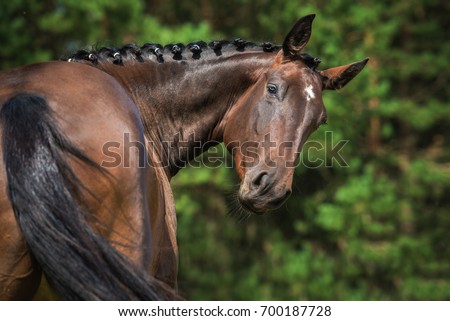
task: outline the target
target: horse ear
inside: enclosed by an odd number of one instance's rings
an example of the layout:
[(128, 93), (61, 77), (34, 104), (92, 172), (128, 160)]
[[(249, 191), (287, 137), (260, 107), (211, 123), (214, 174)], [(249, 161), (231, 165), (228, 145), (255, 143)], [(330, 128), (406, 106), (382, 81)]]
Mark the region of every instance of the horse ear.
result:
[(369, 58), (364, 59), (364, 60), (346, 65), (328, 69), (319, 72), (322, 77), (322, 81), (323, 83), (324, 89), (337, 90), (343, 87), (357, 75), (358, 75), (368, 62)]
[(315, 14), (311, 14), (304, 17), (300, 18), (292, 28), (286, 37), (283, 44), (283, 49), (284, 57), (291, 60), (294, 60), (300, 57), (300, 53), (305, 46), (308, 42), (311, 35), (312, 22), (315, 18)]

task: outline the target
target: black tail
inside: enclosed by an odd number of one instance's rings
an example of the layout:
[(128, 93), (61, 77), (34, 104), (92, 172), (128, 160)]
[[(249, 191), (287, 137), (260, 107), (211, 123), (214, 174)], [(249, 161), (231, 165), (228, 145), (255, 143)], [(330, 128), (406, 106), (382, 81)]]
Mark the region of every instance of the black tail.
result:
[(54, 288), (66, 300), (157, 300), (173, 298), (172, 294), (163, 286), (132, 265), (102, 237), (91, 228), (85, 219), (89, 214), (81, 201), (83, 187), (66, 161), (68, 156), (73, 157), (92, 167), (97, 167), (102, 175), (102, 169), (68, 141), (55, 124), (45, 99), (34, 95), (22, 94), (12, 98), (4, 104), (0, 112), (0, 120), (3, 127), (3, 152), (8, 184), (8, 193), (15, 215), (27, 244)]

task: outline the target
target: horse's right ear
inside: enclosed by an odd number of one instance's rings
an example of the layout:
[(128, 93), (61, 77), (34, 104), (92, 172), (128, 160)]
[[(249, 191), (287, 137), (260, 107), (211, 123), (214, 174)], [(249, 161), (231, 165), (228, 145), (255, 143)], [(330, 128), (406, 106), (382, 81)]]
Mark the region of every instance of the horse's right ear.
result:
[(323, 88), (325, 89), (336, 90), (340, 89), (344, 86), (357, 75), (361, 72), (369, 60), (369, 58), (365, 58), (364, 60), (343, 66), (331, 68), (318, 72), (322, 77)]
[(283, 52), (285, 59), (291, 60), (295, 60), (299, 58), (301, 52), (308, 42), (310, 38), (311, 34), (312, 27), (312, 23), (315, 17), (315, 14), (311, 14), (306, 16), (299, 19), (288, 34), (285, 39), (283, 45)]

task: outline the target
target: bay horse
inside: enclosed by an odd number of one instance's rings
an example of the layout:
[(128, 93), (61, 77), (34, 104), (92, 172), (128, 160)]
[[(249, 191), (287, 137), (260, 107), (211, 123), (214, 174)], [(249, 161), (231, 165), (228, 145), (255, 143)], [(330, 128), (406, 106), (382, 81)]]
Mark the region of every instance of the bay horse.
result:
[(241, 182), (238, 194), (242, 207), (259, 214), (279, 207), (290, 194), (295, 161), (308, 136), (326, 120), (327, 114), (322, 99), (322, 90), (342, 88), (364, 68), (368, 60), (318, 71), (319, 59), (302, 52), (310, 37), (314, 15), (307, 15), (296, 22), (280, 47), (267, 43), (256, 45), (240, 39), (231, 42), (219, 41), (168, 45), (146, 44), (77, 52), (65, 60), (32, 64), (0, 73), (0, 117), (3, 161), (0, 166), (0, 299), (31, 299), (39, 287), (43, 273), (61, 298), (69, 300), (156, 300), (176, 298), (177, 252), (175, 210), (170, 181), (182, 166), (211, 146), (223, 142), (232, 153)]

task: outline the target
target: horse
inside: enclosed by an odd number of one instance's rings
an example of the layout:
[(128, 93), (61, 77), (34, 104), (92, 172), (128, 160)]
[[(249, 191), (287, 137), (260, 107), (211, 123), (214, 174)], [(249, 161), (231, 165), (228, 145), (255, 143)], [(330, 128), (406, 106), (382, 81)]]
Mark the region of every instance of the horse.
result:
[(94, 50), (80, 50), (63, 60), (31, 64), (0, 73), (0, 119), (3, 161), (0, 169), (0, 300), (31, 299), (38, 289), (43, 275), (63, 300), (155, 300), (178, 299), (176, 280), (178, 265), (175, 209), (169, 180), (188, 162), (210, 147), (223, 142), (233, 156), (236, 170), (241, 182), (237, 196), (243, 208), (259, 215), (280, 207), (290, 194), (295, 163), (300, 150), (310, 134), (326, 121), (327, 115), (322, 99), (323, 90), (340, 90), (363, 69), (369, 59), (337, 67), (319, 70), (320, 59), (302, 51), (310, 39), (314, 14), (297, 20), (280, 47), (268, 42), (258, 45), (239, 38), (233, 41), (192, 42), (186, 45), (175, 43), (164, 46), (152, 43)]

